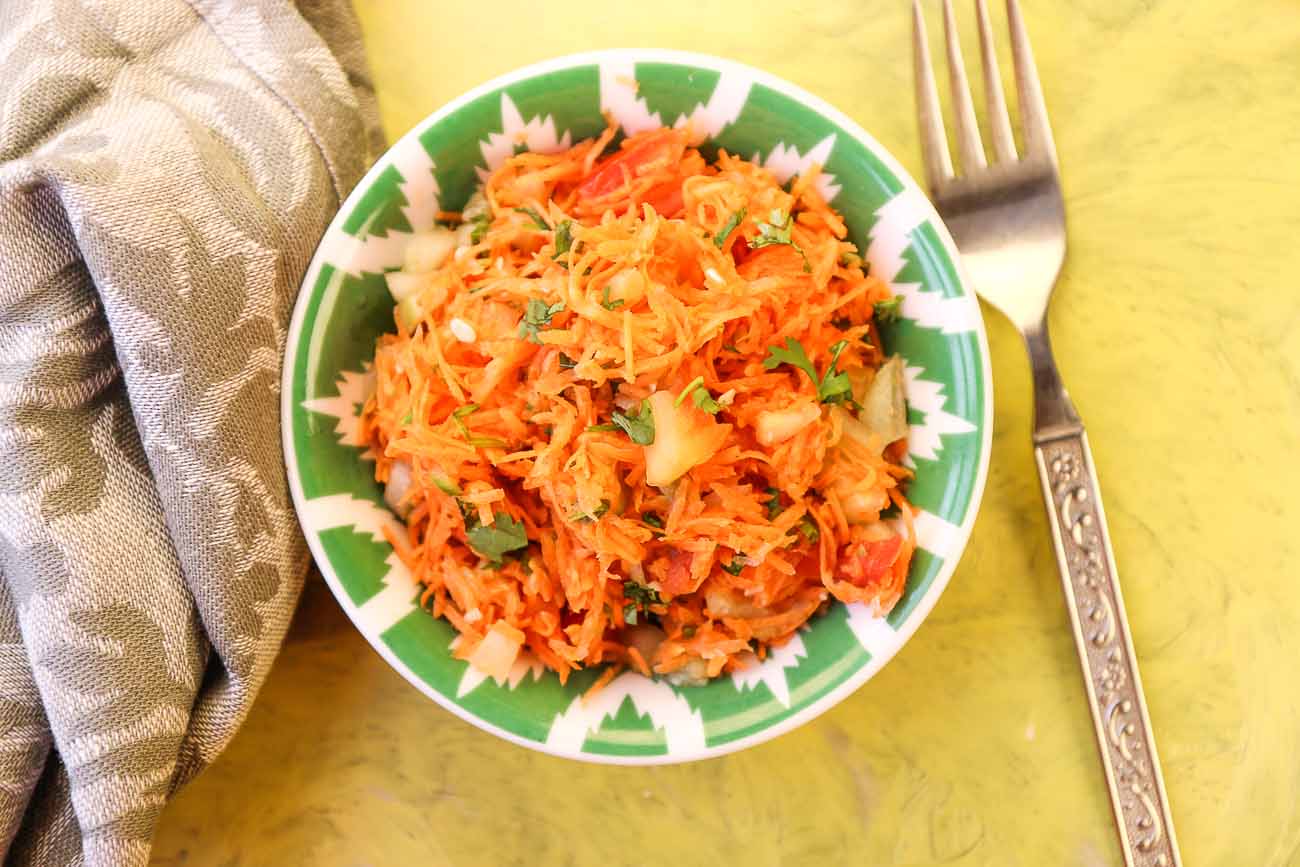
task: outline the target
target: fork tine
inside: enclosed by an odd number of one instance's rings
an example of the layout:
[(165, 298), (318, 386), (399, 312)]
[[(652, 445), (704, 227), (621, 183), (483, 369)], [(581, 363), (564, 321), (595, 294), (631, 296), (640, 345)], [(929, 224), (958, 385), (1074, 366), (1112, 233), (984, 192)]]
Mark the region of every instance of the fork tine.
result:
[(1018, 100), (1027, 156), (1045, 156), (1056, 162), (1056, 153), (1045, 104), (1026, 28), (1016, 0), (1007, 0), (1007, 11), (1018, 91)]
[(1000, 162), (1014, 161), (1017, 156), (999, 69), (985, 0), (976, 0), (976, 10), (990, 131), (996, 160)]
[(957, 140), (963, 172), (968, 173), (973, 169), (986, 167), (986, 162), (963, 60), (951, 0), (943, 0), (943, 13), (947, 59), (953, 102)]
[(913, 0), (913, 36), (914, 74), (919, 128), (928, 186), (933, 189), (943, 182), (953, 177), (953, 168), (947, 145), (942, 116), (930, 59), (924, 22), (919, 0)]

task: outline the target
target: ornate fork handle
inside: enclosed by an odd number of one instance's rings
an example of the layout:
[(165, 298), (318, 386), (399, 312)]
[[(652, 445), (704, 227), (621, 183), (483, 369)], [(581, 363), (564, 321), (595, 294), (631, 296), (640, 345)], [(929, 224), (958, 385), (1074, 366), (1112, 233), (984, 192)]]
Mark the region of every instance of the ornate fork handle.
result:
[(1067, 411), (1064, 418), (1035, 434), (1035, 456), (1049, 518), (1058, 564), (1126, 864), (1136, 867), (1178, 867), (1181, 863), (1151, 727), (1144, 699), (1086, 431), (1060, 390)]

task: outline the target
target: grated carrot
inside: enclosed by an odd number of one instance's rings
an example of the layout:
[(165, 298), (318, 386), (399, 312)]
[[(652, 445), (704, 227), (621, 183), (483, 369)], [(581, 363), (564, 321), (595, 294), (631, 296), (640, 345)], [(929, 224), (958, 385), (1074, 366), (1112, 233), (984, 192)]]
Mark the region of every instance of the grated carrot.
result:
[[(376, 479), (389, 482), (398, 462), (409, 469), (407, 533), (383, 532), (422, 588), (419, 602), (462, 632), (455, 654), (468, 659), (494, 627), (564, 679), (578, 668), (607, 665), (586, 695), (602, 689), (622, 668), (698, 679), (736, 670), (784, 643), (832, 597), (889, 610), (901, 597), (916, 543), (901, 440), (880, 451), (849, 441), (809, 375), (789, 364), (763, 366), (770, 349), (797, 340), (818, 373), (826, 372), (838, 340), (838, 372), (878, 368), (883, 361), (873, 304), (891, 297), (889, 287), (863, 270), (842, 220), (818, 192), (815, 168), (783, 188), (769, 170), (723, 151), (708, 163), (689, 129), (657, 129), (629, 136), (610, 154), (614, 125), (599, 136), (556, 154), (518, 153), (487, 177), (482, 191), (489, 210), (477, 244), (465, 239), (416, 296), (421, 317), (378, 339), (374, 358), (375, 390), (362, 409), (359, 432), (377, 456)], [(812, 404), (821, 414), (781, 439), (757, 439), (759, 417)], [(630, 644), (627, 630), (651, 624), (666, 634), (652, 654)], [(899, 506), (897, 525), (864, 516), (862, 503)], [(469, 342), (447, 338), (453, 318), (473, 329)], [(656, 444), (636, 441), (649, 411)], [(440, 221), (461, 220), (460, 212), (439, 212)]]

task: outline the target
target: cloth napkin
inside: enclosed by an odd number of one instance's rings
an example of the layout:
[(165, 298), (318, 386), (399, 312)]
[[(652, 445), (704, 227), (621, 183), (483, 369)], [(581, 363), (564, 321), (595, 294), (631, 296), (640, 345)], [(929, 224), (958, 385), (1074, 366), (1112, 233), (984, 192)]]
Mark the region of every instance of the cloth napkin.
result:
[(0, 851), (12, 865), (146, 864), (152, 834), (167, 798), (222, 751), (244, 719), (283, 638), (301, 588), (307, 557), (290, 502), (280, 449), (279, 376), (291, 303), (316, 244), (341, 201), (383, 145), (355, 16), (345, 0), (0, 0)]

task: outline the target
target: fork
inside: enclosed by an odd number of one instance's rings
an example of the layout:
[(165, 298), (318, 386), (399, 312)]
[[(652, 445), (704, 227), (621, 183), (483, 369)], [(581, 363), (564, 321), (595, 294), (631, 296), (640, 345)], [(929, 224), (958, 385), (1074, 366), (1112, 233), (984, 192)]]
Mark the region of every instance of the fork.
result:
[(1017, 153), (984, 0), (975, 3), (993, 159), (987, 161), (963, 62), (951, 0), (943, 0), (943, 17), (959, 170), (955, 171), (947, 143), (919, 0), (913, 0), (914, 70), (921, 142), (930, 196), (950, 230), (978, 294), (1007, 317), (1021, 333), (1031, 361), (1034, 398), (1033, 447), (1055, 551), (1124, 859), (1128, 867), (1179, 867), (1181, 860), (1135, 657), (1087, 435), (1059, 375), (1048, 336), (1046, 311), (1066, 253), (1066, 225), (1055, 146), (1025, 25), (1016, 0), (1006, 0), (1024, 153)]

